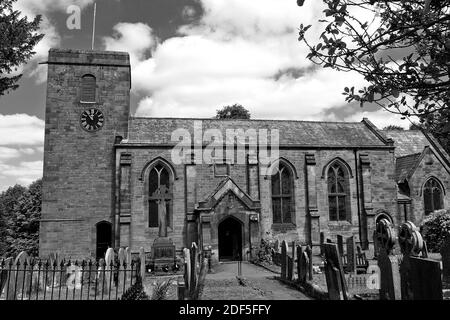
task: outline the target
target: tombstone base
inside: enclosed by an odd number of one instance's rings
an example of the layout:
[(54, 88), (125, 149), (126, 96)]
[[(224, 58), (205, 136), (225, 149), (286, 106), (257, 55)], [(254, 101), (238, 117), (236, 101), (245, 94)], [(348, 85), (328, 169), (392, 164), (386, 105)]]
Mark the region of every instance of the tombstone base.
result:
[(164, 269), (162, 268), (167, 267), (171, 270), (175, 263), (176, 263), (175, 246), (171, 238), (165, 237), (159, 237), (161, 238), (156, 238), (152, 246), (152, 254), (153, 266), (155, 270)]

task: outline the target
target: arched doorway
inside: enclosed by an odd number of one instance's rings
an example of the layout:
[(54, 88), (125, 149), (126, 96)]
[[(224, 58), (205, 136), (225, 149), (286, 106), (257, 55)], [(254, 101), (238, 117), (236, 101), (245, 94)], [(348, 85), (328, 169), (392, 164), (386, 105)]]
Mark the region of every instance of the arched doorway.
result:
[(236, 218), (230, 217), (221, 222), (218, 227), (219, 243), (219, 260), (224, 261), (242, 260), (242, 225)]
[(103, 221), (96, 224), (96, 258), (99, 259), (104, 257), (106, 252), (109, 247), (112, 247), (112, 224), (106, 221)]

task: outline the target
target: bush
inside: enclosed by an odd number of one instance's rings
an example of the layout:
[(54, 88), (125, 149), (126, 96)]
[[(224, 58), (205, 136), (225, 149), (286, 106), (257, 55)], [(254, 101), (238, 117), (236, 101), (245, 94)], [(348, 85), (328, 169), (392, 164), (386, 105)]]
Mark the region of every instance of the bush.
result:
[(122, 295), (121, 300), (149, 300), (148, 296), (145, 292), (143, 288), (142, 281), (138, 280), (135, 284), (125, 291), (126, 292)]
[(156, 283), (153, 292), (151, 299), (152, 300), (166, 300), (167, 298), (167, 293), (172, 283), (172, 279), (168, 279), (170, 280), (159, 283), (161, 282)]
[(261, 263), (265, 262), (272, 265), (273, 261), (272, 257), (274, 250), (274, 245), (273, 240), (265, 239), (261, 239), (261, 241), (256, 253), (256, 259), (255, 257), (256, 262)]
[(432, 213), (425, 218), (420, 226), (421, 232), (425, 241), (426, 241), (428, 250), (432, 252), (440, 252), (443, 243), (447, 236), (450, 236), (450, 211), (446, 210), (439, 210)]

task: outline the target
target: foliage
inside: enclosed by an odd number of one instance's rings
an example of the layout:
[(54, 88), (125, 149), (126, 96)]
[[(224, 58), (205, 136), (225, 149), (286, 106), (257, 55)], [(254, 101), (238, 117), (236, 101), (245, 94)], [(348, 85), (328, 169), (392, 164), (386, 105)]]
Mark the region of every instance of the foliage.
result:
[(439, 252), (444, 241), (447, 236), (450, 236), (450, 210), (438, 210), (426, 216), (421, 225), (420, 228), (425, 241), (426, 241), (428, 250), (435, 252)]
[(127, 289), (123, 295), (122, 294), (121, 300), (149, 300), (148, 296), (145, 292), (141, 280), (138, 280), (134, 285)]
[(18, 0), (1, 0), (0, 3), (0, 96), (18, 88), (18, 82), (23, 74), (16, 74), (19, 67), (30, 59), (35, 53), (33, 49), (39, 41), (43, 38), (44, 34), (38, 34), (39, 25), (42, 19), (40, 15), (36, 16), (31, 22), (25, 17), (21, 17), (21, 12), (13, 9), (12, 6)]
[(17, 185), (8, 189), (0, 195), (0, 214), (2, 222), (0, 225), (1, 242), (0, 247), (0, 255), (15, 256), (21, 251), (26, 251), (28, 254), (38, 256), (39, 226), (39, 222), (41, 214), (42, 190), (42, 180), (40, 179), (32, 183), (28, 188)]
[(273, 259), (274, 244), (272, 240), (268, 239), (261, 239), (259, 246), (256, 253), (256, 259), (258, 263), (262, 263), (264, 262), (269, 264), (273, 264)]
[[(450, 0), (393, 0), (322, 0), (326, 7), (323, 12), (325, 16), (318, 21), (325, 24), (316, 45), (306, 38), (305, 34), (311, 26), (300, 25), (299, 38), (309, 49), (308, 58), (316, 64), (342, 71), (353, 71), (361, 74), (370, 85), (359, 90), (354, 87), (346, 87), (343, 92), (348, 102), (358, 101), (362, 107), (365, 102), (377, 104), (389, 111), (407, 117), (414, 115), (426, 120), (436, 112), (447, 109), (450, 101), (449, 80), (450, 48)], [(304, 1), (298, 1), (301, 6)]]
[(400, 126), (394, 125), (389, 125), (385, 127), (381, 130), (396, 130), (400, 131), (404, 130), (404, 128)]
[(250, 119), (250, 115), (249, 111), (239, 104), (234, 104), (230, 106), (226, 106), (219, 110), (217, 110), (217, 113), (216, 118), (219, 119)]
[(153, 291), (152, 295), (151, 300), (166, 300), (167, 298), (167, 293), (172, 283), (172, 279), (167, 280), (169, 281), (157, 282), (156, 284)]

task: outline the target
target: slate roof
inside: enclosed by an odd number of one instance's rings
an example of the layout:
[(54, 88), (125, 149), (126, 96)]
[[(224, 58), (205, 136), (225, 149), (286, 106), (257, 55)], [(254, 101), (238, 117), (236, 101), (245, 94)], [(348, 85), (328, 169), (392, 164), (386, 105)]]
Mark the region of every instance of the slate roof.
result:
[(407, 156), (398, 157), (396, 160), (396, 165), (395, 178), (396, 182), (398, 182), (403, 181), (409, 177), (410, 171), (414, 168), (421, 157), (422, 153), (415, 153), (417, 154), (405, 155)]
[(383, 130), (384, 135), (394, 140), (395, 152), (395, 156), (398, 157), (420, 153), (424, 150), (425, 147), (430, 145), (430, 143), (426, 136), (419, 130)]
[(225, 140), (227, 129), (242, 129), (246, 130), (251, 128), (256, 130), (263, 129), (271, 130), (278, 129), (279, 133), (280, 145), (322, 146), (345, 147), (367, 146), (367, 147), (388, 145), (382, 136), (371, 123), (365, 120), (361, 122), (329, 122), (307, 121), (281, 120), (233, 120), (172, 118), (146, 118), (134, 117), (130, 119), (128, 139), (122, 142), (124, 143), (167, 144), (175, 144), (179, 141), (171, 141), (171, 134), (177, 129), (183, 128), (189, 131), (193, 140), (194, 122), (200, 123), (203, 132), (207, 129), (217, 129), (221, 131)]

